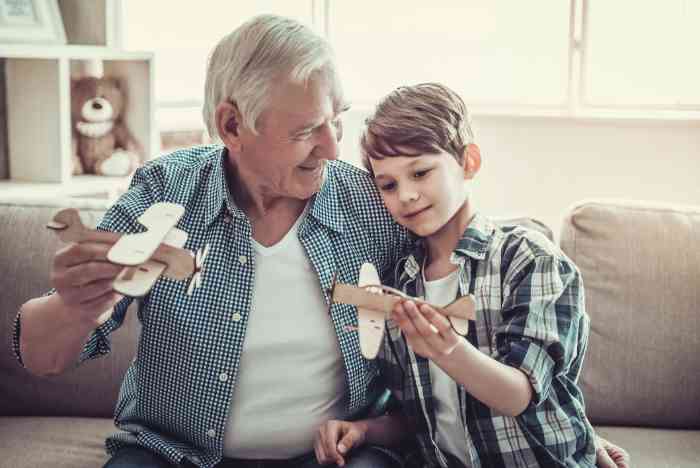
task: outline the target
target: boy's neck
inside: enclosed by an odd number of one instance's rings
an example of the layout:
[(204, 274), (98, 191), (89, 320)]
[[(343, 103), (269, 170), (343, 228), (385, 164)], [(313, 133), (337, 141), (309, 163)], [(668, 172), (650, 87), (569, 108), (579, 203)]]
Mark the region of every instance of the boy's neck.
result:
[(424, 271), (425, 279), (429, 281), (443, 278), (456, 269), (456, 265), (452, 264), (450, 260), (451, 255), (472, 220), (474, 213), (468, 198), (464, 204), (455, 214), (452, 219), (439, 230), (425, 238), (428, 253)]

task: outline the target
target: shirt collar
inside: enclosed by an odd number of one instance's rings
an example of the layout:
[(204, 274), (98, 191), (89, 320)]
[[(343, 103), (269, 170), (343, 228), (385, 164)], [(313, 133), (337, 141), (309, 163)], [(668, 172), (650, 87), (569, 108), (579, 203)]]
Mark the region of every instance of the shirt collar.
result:
[[(453, 253), (451, 260), (455, 263), (460, 263), (460, 257), (469, 257), (479, 260), (483, 260), (486, 256), (489, 244), (496, 230), (496, 225), (489, 219), (479, 213), (476, 213), (460, 239), (458, 241)], [(405, 258), (404, 271), (410, 278), (415, 278), (421, 271), (427, 252), (425, 242), (422, 238), (417, 240), (415, 250)]]
[(323, 180), (320, 191), (312, 197), (309, 214), (321, 224), (326, 227), (334, 231), (342, 234), (344, 232), (345, 216), (346, 210), (341, 206), (340, 201), (338, 182), (337, 183), (338, 173), (335, 161), (329, 161), (325, 164), (324, 171)]
[(212, 170), (209, 175), (207, 195), (206, 200), (206, 220), (207, 225), (213, 222), (218, 216), (222, 207), (228, 198), (228, 193), (224, 165), (224, 161), (228, 153), (225, 146), (221, 146), (217, 152), (213, 162)]
[[(343, 232), (345, 212), (340, 205), (336, 177), (332, 168), (334, 162), (330, 161), (324, 167), (324, 179), (320, 191), (312, 197), (309, 214), (321, 224), (339, 233)], [(228, 155), (228, 149), (223, 145), (218, 152), (209, 178), (206, 215), (206, 221), (207, 225), (214, 221), (218, 216), (224, 204), (233, 218), (246, 218), (245, 213), (235, 203), (229, 193), (226, 175), (225, 162)]]

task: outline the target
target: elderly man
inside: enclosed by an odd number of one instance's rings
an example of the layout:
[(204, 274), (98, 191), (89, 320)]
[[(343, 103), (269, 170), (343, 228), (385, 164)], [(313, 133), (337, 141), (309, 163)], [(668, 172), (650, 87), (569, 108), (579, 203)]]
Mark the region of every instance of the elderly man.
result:
[[(164, 201), (182, 204), (187, 210), (178, 227), (190, 233), (187, 248), (195, 250), (209, 244), (203, 285), (188, 297), (185, 284), (161, 278), (140, 305), (141, 335), (137, 354), (125, 377), (114, 414), (120, 432), (108, 438), (109, 468), (141, 466), (256, 467), (316, 466), (312, 442), (323, 421), (356, 417), (369, 410), (378, 390), (375, 364), (361, 358), (357, 336), (346, 329), (357, 323), (353, 307), (330, 303), (327, 291), (335, 273), (342, 282), (355, 282), (360, 264), (369, 260), (385, 273), (408, 243), (406, 233), (391, 221), (367, 173), (338, 160), (338, 142), (342, 133), (340, 115), (346, 108), (329, 45), (309, 29), (292, 20), (265, 14), (248, 21), (222, 40), (210, 58), (206, 81), (204, 115), (210, 134), (218, 136), (222, 144), (177, 151), (146, 165), (135, 174), (130, 188), (106, 214), (99, 227), (104, 230), (102, 242), (69, 245), (57, 253), (52, 269), (53, 294), (28, 301), (19, 312), (14, 343), (19, 360), (35, 375), (57, 374), (79, 362), (109, 353), (109, 334), (121, 325), (131, 298), (119, 296), (109, 286), (120, 269), (104, 260), (119, 232), (139, 232), (137, 218), (153, 203)], [(347, 457), (347, 466), (393, 466), (395, 459), (369, 431), (369, 447)]]

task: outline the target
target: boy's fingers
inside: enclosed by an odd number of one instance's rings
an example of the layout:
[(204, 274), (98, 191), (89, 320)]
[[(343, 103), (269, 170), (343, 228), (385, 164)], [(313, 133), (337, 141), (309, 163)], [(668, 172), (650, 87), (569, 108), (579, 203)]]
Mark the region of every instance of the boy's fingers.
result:
[(409, 301), (406, 306), (409, 318), (418, 332), (423, 338), (428, 339), (435, 338), (439, 331), (430, 323), (426, 319), (421, 313), (415, 303)]
[(608, 454), (605, 448), (599, 445), (596, 450), (596, 466), (600, 468), (617, 468), (617, 466), (610, 456)]
[(441, 332), (445, 331), (449, 331), (451, 327), (449, 320), (444, 316), (428, 305), (426, 304), (421, 304), (419, 308), (422, 315)]

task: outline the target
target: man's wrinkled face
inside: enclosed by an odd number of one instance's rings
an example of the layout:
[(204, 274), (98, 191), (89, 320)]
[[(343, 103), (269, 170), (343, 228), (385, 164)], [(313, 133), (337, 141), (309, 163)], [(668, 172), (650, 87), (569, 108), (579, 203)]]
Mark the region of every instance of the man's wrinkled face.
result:
[(267, 197), (287, 197), (305, 200), (320, 190), (326, 161), (338, 158), (339, 146), (342, 130), (339, 114), (346, 109), (339, 86), (334, 79), (316, 71), (306, 84), (283, 81), (272, 89), (266, 109), (262, 112), (257, 124), (258, 136), (243, 126), (240, 132), (239, 139), (241, 146), (237, 164), (240, 177), (252, 188)]

